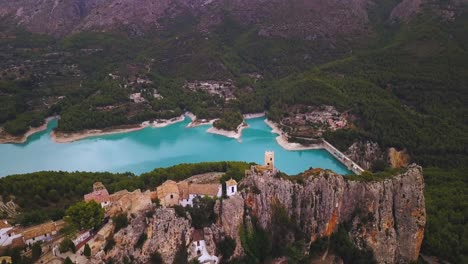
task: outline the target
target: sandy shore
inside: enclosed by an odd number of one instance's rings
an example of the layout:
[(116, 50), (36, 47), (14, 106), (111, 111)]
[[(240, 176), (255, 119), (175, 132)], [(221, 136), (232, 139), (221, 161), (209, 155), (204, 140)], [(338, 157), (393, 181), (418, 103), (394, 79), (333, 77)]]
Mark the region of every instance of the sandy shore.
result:
[(115, 134), (126, 133), (140, 130), (149, 126), (150, 125), (143, 125), (144, 121), (141, 125), (133, 125), (129, 126), (105, 129), (99, 130), (101, 129), (86, 130), (78, 132), (72, 133), (64, 133), (60, 132), (52, 131), (50, 135), (53, 141), (57, 143), (68, 143), (76, 141), (90, 137)]
[(201, 126), (206, 125), (213, 125), (213, 124), (217, 119), (208, 120), (206, 119), (200, 119), (202, 120), (197, 119), (196, 115), (190, 112), (186, 112), (185, 115), (189, 117), (192, 121), (186, 126), (188, 128)]
[(303, 145), (299, 143), (294, 143), (288, 142), (287, 137), (287, 136), (279, 127), (279, 125), (272, 121), (267, 119), (265, 119), (265, 123), (272, 128), (272, 133), (279, 134), (276, 138), (277, 143), (282, 147), (287, 150), (292, 151), (304, 150), (319, 149), (324, 149), (324, 147), (320, 144), (314, 144), (307, 146)]
[(242, 130), (248, 127), (248, 125), (244, 122), (237, 127), (237, 131), (230, 131), (222, 129), (219, 129), (214, 127), (210, 127), (206, 132), (224, 136), (231, 138), (233, 138), (239, 140), (242, 135)]
[(243, 116), (244, 120), (256, 118), (263, 117), (267, 114), (264, 112), (260, 112), (262, 113), (254, 113), (244, 114)]
[(182, 115), (181, 116), (167, 120), (163, 119), (159, 119), (154, 121), (151, 125), (152, 127), (156, 128), (160, 128), (180, 122), (184, 121), (186, 116)]
[(0, 144), (10, 143), (19, 144), (25, 143), (30, 136), (36, 133), (46, 130), (49, 122), (58, 117), (49, 117), (45, 119), (44, 124), (38, 127), (31, 127), (24, 135), (20, 136), (16, 136), (10, 135), (3, 131), (2, 132), (0, 138)]
[(181, 116), (167, 120), (163, 119), (159, 119), (151, 123), (150, 121), (145, 121), (138, 125), (130, 125), (115, 127), (116, 128), (100, 129), (86, 130), (78, 132), (72, 133), (65, 133), (53, 131), (51, 133), (51, 137), (54, 142), (59, 143), (67, 143), (76, 141), (90, 137), (97, 136), (126, 133), (137, 131), (143, 129), (147, 127), (160, 128), (183, 121), (186, 117), (182, 114)]

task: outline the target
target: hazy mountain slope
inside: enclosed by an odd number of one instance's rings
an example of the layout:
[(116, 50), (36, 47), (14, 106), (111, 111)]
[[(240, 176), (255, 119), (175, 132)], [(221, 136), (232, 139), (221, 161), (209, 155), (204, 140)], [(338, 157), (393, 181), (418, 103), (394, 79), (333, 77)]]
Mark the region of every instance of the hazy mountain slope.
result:
[(61, 36), (74, 32), (90, 30), (109, 31), (124, 28), (138, 34), (163, 28), (168, 21), (178, 20), (180, 15), (191, 15), (195, 17), (198, 30), (205, 31), (220, 23), (227, 12), (238, 22), (258, 27), (260, 35), (267, 36), (299, 37), (308, 39), (325, 38), (334, 38), (338, 36), (350, 36), (355, 33), (369, 33), (368, 14), (368, 8), (378, 4), (368, 0), (336, 1), (323, 1), (315, 0), (311, 1), (297, 0), (292, 1), (276, 0), (271, 1), (259, 0), (190, 0), (186, 1), (170, 0), (112, 0), (108, 1), (86, 0), (43, 0), (39, 1), (25, 0), (15, 1), (1, 0), (0, 5), (0, 16), (9, 18), (16, 24), (24, 27), (33, 32), (44, 33)]

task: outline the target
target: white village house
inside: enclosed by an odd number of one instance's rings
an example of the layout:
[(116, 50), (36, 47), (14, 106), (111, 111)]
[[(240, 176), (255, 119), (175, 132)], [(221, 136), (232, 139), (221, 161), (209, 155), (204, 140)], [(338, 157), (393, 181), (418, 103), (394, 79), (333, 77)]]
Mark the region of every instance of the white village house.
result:
[(231, 179), (226, 182), (226, 195), (229, 197), (235, 195), (237, 192), (237, 181), (233, 180), (235, 179)]
[(192, 242), (191, 249), (197, 256), (197, 260), (201, 263), (213, 263), (217, 264), (218, 262), (218, 257), (214, 255), (210, 255), (208, 251), (207, 252), (206, 243), (204, 237), (204, 231), (202, 230), (193, 230), (191, 238)]
[(1, 220), (0, 223), (0, 248), (5, 247), (7, 247), (11, 245), (16, 241), (20, 240), (22, 243), (22, 237), (21, 233), (17, 232), (15, 228), (8, 224), (9, 223), (5, 220)]

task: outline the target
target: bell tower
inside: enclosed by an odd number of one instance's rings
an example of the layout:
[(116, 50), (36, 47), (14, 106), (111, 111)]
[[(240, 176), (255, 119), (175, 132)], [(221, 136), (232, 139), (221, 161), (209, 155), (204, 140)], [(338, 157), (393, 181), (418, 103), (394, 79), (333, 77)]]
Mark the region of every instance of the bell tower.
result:
[(274, 152), (272, 151), (266, 151), (265, 154), (264, 162), (264, 166), (271, 167), (271, 169), (273, 169), (275, 168), (274, 163)]

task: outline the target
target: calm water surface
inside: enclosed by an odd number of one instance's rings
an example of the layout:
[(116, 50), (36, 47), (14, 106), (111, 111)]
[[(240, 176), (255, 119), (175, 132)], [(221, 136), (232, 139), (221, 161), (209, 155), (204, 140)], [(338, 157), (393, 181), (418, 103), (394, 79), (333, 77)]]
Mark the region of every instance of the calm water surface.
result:
[(289, 174), (296, 174), (312, 167), (330, 169), (341, 174), (348, 174), (349, 170), (324, 150), (288, 151), (279, 146), (275, 140), (276, 134), (270, 133), (271, 129), (264, 123), (264, 118), (258, 118), (246, 120), (250, 127), (243, 130), (241, 141), (205, 132), (210, 126), (202, 126), (194, 128), (185, 127), (191, 121), (187, 118), (182, 122), (162, 128), (146, 128), (139, 131), (128, 133), (93, 137), (70, 143), (61, 144), (53, 142), (48, 135), (57, 124), (56, 120), (49, 122), (48, 130), (32, 135), (25, 144), (0, 144), (0, 176), (46, 170), (132, 172), (138, 174), (150, 171), (158, 167), (165, 167), (181, 163), (190, 163), (206, 161), (243, 161), (263, 163), (263, 155), (265, 150), (274, 150), (276, 165), (280, 170)]

